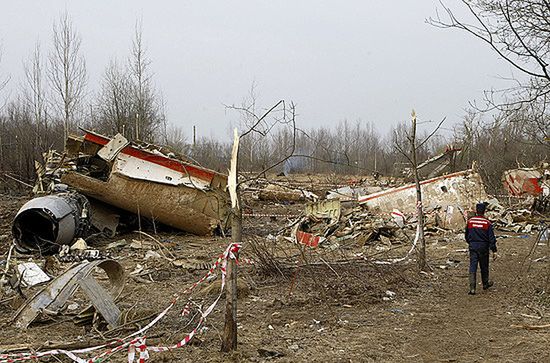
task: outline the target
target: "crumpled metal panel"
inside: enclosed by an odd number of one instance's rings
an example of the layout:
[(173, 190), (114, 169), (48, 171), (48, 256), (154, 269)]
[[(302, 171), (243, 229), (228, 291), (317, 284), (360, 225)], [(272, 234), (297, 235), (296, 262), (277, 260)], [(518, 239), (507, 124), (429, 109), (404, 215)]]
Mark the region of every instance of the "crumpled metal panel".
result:
[[(422, 197), (424, 207), (438, 207), (445, 208), (448, 206), (458, 206), (465, 210), (472, 208), (476, 202), (486, 200), (487, 197), (482, 180), (479, 174), (471, 170), (468, 170), (459, 172), (421, 181)], [(359, 203), (366, 206), (371, 210), (375, 212), (386, 213), (390, 213), (396, 208), (405, 213), (414, 213), (416, 210), (416, 188), (415, 183), (390, 189), (360, 197), (358, 199)]]
[[(56, 314), (66, 303), (69, 298), (74, 294), (79, 287), (83, 288), (80, 283), (88, 278), (96, 267), (103, 269), (109, 278), (110, 286), (109, 291), (105, 291), (101, 288), (95, 290), (93, 294), (86, 289), (85, 292), (91, 300), (92, 305), (103, 315), (111, 326), (116, 326), (121, 311), (113, 313), (104, 309), (105, 306), (112, 306), (111, 302), (117, 299), (122, 291), (124, 284), (124, 271), (122, 266), (117, 262), (113, 260), (101, 260), (103, 261), (84, 262), (78, 265), (72, 267), (56, 278), (48, 285), (36, 294), (18, 309), (13, 319), (17, 327), (22, 329), (26, 329), (38, 315), (42, 311), (48, 311)], [(106, 305), (105, 302), (109, 300), (110, 304)]]

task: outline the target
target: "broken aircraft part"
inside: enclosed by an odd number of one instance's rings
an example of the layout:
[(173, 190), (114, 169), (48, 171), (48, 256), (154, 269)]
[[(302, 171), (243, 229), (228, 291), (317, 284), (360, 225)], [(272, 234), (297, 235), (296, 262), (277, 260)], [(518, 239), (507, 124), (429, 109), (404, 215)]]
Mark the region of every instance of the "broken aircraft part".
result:
[(314, 201), (319, 200), (318, 196), (313, 193), (306, 190), (300, 189), (296, 189), (288, 187), (283, 185), (273, 184), (269, 184), (264, 188), (260, 190), (259, 195), (259, 199), (265, 201), (274, 201), (278, 202), (283, 201), (287, 202)]
[[(120, 315), (120, 311), (114, 302), (118, 297), (122, 291), (124, 284), (124, 271), (122, 266), (117, 262), (113, 260), (104, 260), (102, 261), (84, 262), (71, 268), (56, 278), (19, 308), (13, 319), (17, 327), (21, 329), (26, 329), (36, 318), (40, 312), (46, 312), (56, 313), (60, 311), (67, 302), (70, 297), (80, 288), (88, 297), (95, 308), (104, 318), (111, 327), (117, 326)], [(109, 279), (110, 287), (108, 291), (99, 284), (91, 275), (96, 267), (104, 270)]]
[[(56, 166), (62, 172), (58, 181), (65, 184), (88, 197), (142, 217), (148, 218), (185, 231), (200, 235), (212, 234), (227, 226), (229, 211), (229, 195), (226, 190), (227, 176), (174, 157), (165, 155), (160, 147), (130, 143), (120, 135), (110, 138), (89, 131), (82, 137), (70, 137), (70, 149), (66, 152), (73, 157), (62, 161), (63, 165)], [(97, 229), (114, 232), (117, 222), (115, 214), (107, 212), (91, 221), (104, 225)]]
[(542, 163), (539, 168), (526, 168), (509, 170), (505, 171), (502, 178), (504, 186), (508, 190), (509, 195), (517, 197), (534, 197), (531, 208), (536, 211), (543, 213), (550, 211), (550, 169), (548, 163)]
[[(465, 210), (472, 208), (477, 201), (486, 200), (487, 196), (480, 175), (470, 170), (454, 173), (443, 176), (421, 181), (423, 203), (425, 207), (436, 207), (447, 208), (447, 206), (458, 206)], [(401, 187), (389, 189), (384, 191), (359, 197), (358, 199), (359, 203), (365, 205), (371, 210), (375, 212), (386, 213), (390, 213), (397, 207), (402, 213), (414, 213), (416, 209), (416, 189), (415, 184), (409, 184)]]
[(23, 205), (15, 217), (12, 228), (17, 250), (22, 253), (39, 252), (46, 255), (56, 253), (60, 246), (70, 244), (75, 237), (83, 236), (89, 231), (90, 219), (89, 201), (83, 196), (77, 193), (65, 193), (34, 198)]
[(502, 178), (504, 186), (510, 195), (515, 196), (531, 195), (536, 197), (542, 194), (544, 195), (546, 190), (546, 194), (549, 194), (550, 188), (550, 171), (536, 168), (524, 168), (522, 169), (514, 169), (505, 171)]

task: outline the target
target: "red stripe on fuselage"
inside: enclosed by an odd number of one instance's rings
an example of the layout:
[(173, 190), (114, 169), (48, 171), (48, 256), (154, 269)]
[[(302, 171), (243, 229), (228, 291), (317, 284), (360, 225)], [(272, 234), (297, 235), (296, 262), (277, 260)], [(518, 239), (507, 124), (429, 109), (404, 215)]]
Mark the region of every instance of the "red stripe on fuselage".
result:
[[(199, 168), (183, 162), (165, 157), (160, 155), (156, 155), (146, 151), (138, 149), (128, 144), (121, 152), (124, 154), (132, 156), (179, 172), (185, 175), (187, 175), (201, 179), (210, 183), (215, 175), (215, 173), (210, 171)], [(86, 133), (84, 137), (85, 140), (103, 146), (107, 144), (110, 140), (109, 138), (99, 135), (91, 133)]]

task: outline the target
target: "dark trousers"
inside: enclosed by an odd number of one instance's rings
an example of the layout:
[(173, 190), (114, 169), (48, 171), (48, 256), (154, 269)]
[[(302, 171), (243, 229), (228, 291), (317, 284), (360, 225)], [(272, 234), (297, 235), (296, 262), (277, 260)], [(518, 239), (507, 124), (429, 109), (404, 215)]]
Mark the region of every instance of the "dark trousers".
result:
[(482, 280), (485, 284), (488, 280), (489, 274), (489, 248), (485, 248), (481, 249), (469, 249), (470, 260), (469, 273), (477, 273), (477, 267), (479, 263), (481, 272)]

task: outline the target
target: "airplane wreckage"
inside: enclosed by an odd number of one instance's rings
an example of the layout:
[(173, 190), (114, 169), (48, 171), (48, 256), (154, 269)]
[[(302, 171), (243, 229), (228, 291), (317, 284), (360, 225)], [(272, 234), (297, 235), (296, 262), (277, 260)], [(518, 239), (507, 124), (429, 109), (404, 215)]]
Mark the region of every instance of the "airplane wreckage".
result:
[(34, 189), (35, 195), (48, 194), (30, 200), (17, 212), (12, 229), (17, 249), (21, 252), (57, 253), (60, 246), (70, 244), (76, 237), (84, 237), (94, 233), (103, 233), (113, 236), (121, 219), (126, 215), (142, 217), (194, 234), (203, 235), (220, 233), (227, 226), (230, 207), (229, 195), (226, 189), (227, 176), (197, 165), (182, 157), (166, 152), (160, 147), (130, 142), (121, 135), (109, 138), (87, 130), (82, 137), (70, 136), (67, 141), (65, 153), (61, 155), (51, 150), (45, 157), (45, 165), (36, 164), (38, 178)]
[[(131, 142), (119, 134), (111, 138), (86, 130), (83, 137), (69, 136), (63, 155), (51, 150), (45, 156), (45, 164), (36, 163), (37, 179), (34, 191), (37, 197), (24, 204), (15, 217), (12, 228), (17, 249), (21, 252), (39, 252), (43, 254), (56, 254), (63, 245), (70, 245), (75, 239), (100, 233), (114, 237), (118, 227), (129, 219), (143, 218), (198, 235), (222, 234), (229, 225), (230, 199), (227, 189), (227, 176), (200, 166), (184, 157), (175, 155), (158, 146)], [(420, 183), (425, 197), (424, 207), (438, 211), (438, 218), (444, 228), (461, 229), (465, 223), (466, 212), (477, 201), (488, 199), (481, 177), (473, 169), (434, 176), (450, 165), (459, 148), (452, 148), (420, 165), (445, 162)], [(375, 213), (390, 214), (413, 214), (416, 207), (415, 186), (411, 184), (383, 190), (345, 187), (332, 191), (326, 197), (353, 201)], [(508, 170), (503, 176), (504, 186), (511, 196), (534, 198), (534, 210), (548, 210), (550, 173), (546, 164), (539, 168)], [(276, 189), (269, 185), (259, 192), (259, 199), (285, 200), (318, 199), (315, 195), (304, 190)]]

